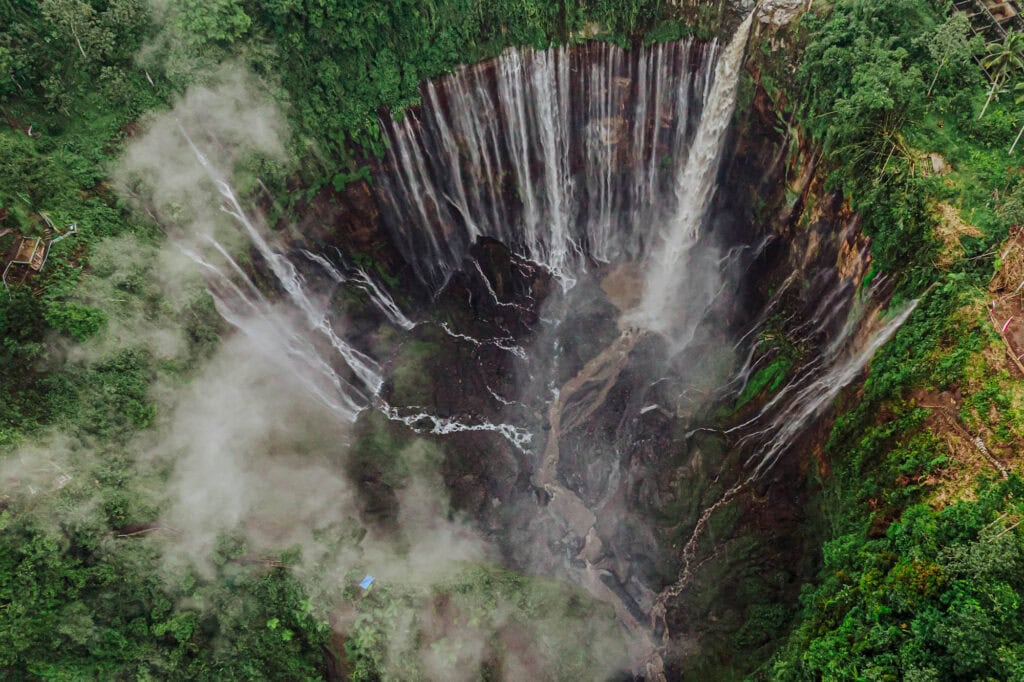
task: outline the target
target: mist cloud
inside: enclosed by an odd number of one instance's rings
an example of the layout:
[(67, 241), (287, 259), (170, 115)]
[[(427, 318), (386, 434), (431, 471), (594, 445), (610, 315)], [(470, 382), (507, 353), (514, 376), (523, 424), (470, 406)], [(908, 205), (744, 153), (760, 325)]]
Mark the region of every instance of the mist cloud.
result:
[[(126, 349), (144, 348), (157, 364), (174, 364), (175, 371), (159, 370), (151, 394), (159, 409), (154, 425), (119, 446), (140, 479), (137, 489), (152, 497), (142, 504), (157, 513), (143, 521), (145, 535), (130, 540), (107, 537), (109, 542), (154, 542), (163, 552), (169, 577), (191, 569), (208, 576), (216, 575), (221, 539), (241, 539), (245, 558), (273, 561), (287, 551), (299, 557), (288, 569), (301, 580), (319, 612), (345, 633), (358, 626), (353, 617), (334, 616), (350, 606), (356, 580), (368, 573), (377, 577), (376, 589), (401, 601), (398, 611), (380, 601), (390, 618), (382, 666), (397, 678), (410, 677), (410, 662), (431, 679), (476, 679), (484, 661), (499, 661), (503, 678), (558, 677), (561, 670), (585, 670), (591, 678), (623, 661), (620, 632), (610, 609), (594, 614), (579, 606), (587, 600), (551, 582), (540, 588), (526, 579), (491, 593), (483, 576), (496, 569), (497, 551), (473, 524), (452, 509), (441, 473), (439, 446), (404, 431), (393, 439), (404, 474), (394, 485), (393, 524), (382, 523), (367, 514), (351, 446), (364, 435), (336, 409), (337, 388), (321, 369), (341, 365), (322, 339), (309, 339), (308, 320), (271, 292), (260, 292), (236, 275), (253, 272), (250, 241), (224, 208), (224, 195), (216, 181), (252, 186), (251, 169), (261, 163), (290, 168), (286, 119), (262, 82), (236, 65), (227, 65), (182, 96), (171, 110), (145, 118), (112, 174), (115, 187), (135, 207), (139, 220), (154, 220), (168, 236), (161, 244), (130, 234), (98, 242), (74, 301), (108, 311), (107, 327), (88, 342), (65, 349), (70, 362), (99, 363)], [(99, 482), (90, 475), (108, 454), (55, 428), (50, 436), (15, 453), (0, 470), (7, 494), (43, 499), (74, 496), (81, 517), (94, 524), (101, 518)], [(230, 327), (210, 356), (192, 357), (182, 316), (208, 287)], [(224, 305), (203, 264), (220, 272), (219, 286), (232, 277), (251, 307)], [(276, 238), (254, 210), (253, 225), (272, 243)], [(311, 349), (323, 354), (323, 368), (308, 362)], [(560, 657), (570, 654), (590, 662), (569, 664)], [(359, 608), (366, 613), (378, 608), (369, 600)], [(384, 419), (371, 428), (394, 428)], [(59, 502), (54, 517), (68, 513)]]

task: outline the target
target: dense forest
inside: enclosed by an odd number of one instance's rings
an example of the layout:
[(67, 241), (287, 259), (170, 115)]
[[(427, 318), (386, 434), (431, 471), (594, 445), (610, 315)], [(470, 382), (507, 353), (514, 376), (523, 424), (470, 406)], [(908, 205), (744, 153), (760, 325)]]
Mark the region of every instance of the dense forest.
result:
[[(0, 677), (7, 679), (422, 679), (412, 648), (389, 637), (403, 626), (402, 605), (417, 597), (399, 587), (359, 590), (356, 576), (312, 581), (299, 548), (283, 545), (275, 555), (251, 551), (242, 535), (222, 534), (202, 562), (167, 559), (176, 538), (159, 525), (173, 466), (153, 453), (179, 396), (206, 370), (229, 329), (197, 281), (166, 286), (161, 259), (167, 236), (120, 185), (117, 164), (148, 118), (170, 109), (189, 88), (218, 81), (226, 65), (243, 66), (286, 114), (287, 154), (243, 159), (240, 191), (267, 204), (276, 222), (297, 222), (313, 197), (370, 178), (366, 162), (386, 151), (378, 116), (417, 104), (420, 83), (515, 47), (607, 40), (626, 47), (696, 35), (706, 39), (735, 22), (729, 2), (674, 4), (663, 0), (238, 0), (147, 2), (140, 0), (0, 0), (0, 253), (13, 250), (16, 238), (77, 230), (53, 246), (44, 270), (0, 292)], [(841, 394), (805, 482), (814, 507), (806, 531), (818, 544), (816, 577), (801, 588), (799, 603), (750, 606), (731, 646), (756, 653), (749, 669), (717, 671), (716, 679), (815, 680), (1024, 680), (1024, 490), (1017, 457), (1024, 439), (1024, 370), (1005, 334), (1024, 280), (1024, 174), (1016, 147), (1024, 122), (1024, 37), (1012, 31), (999, 41), (975, 35), (949, 0), (819, 0), (791, 25), (752, 38), (740, 101), (764, 94), (775, 110), (788, 164), (820, 158), (809, 203), (839, 191), (871, 240), (872, 278), (887, 276), (897, 281), (890, 306), (917, 299), (915, 313), (874, 358), (863, 383)], [(563, 679), (585, 679), (590, 669), (551, 615), (588, 617), (594, 607), (552, 582), (477, 563), (447, 581), (442, 592), (484, 622), (500, 603), (510, 619), (536, 627)], [(399, 477), (432, 458), (373, 430), (353, 448)], [(787, 366), (772, 363), (752, 378), (741, 402), (771, 395)], [(339, 609), (356, 613), (346, 638), (337, 638), (332, 620)], [(355, 524), (335, 531), (339, 545), (360, 532)], [(441, 651), (453, 669), (461, 654)], [(163, 344), (167, 329), (181, 340)]]

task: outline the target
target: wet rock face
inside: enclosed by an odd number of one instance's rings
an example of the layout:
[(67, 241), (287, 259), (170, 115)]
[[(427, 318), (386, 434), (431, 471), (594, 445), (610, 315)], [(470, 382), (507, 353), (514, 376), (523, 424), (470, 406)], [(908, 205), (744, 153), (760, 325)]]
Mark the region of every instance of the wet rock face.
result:
[(642, 257), (652, 221), (664, 215), (699, 122), (712, 77), (711, 65), (719, 47), (690, 38), (681, 41), (626, 49), (603, 42), (545, 50), (513, 49), (486, 63), (460, 70), (421, 89), (422, 103), (400, 119), (385, 117), (383, 128), (389, 144), (386, 156), (370, 163), (374, 178), (374, 193), (389, 238), (422, 281), (437, 289), (462, 267), (462, 260), (481, 234), (491, 237), (566, 280), (585, 267), (588, 260), (618, 262)]
[[(314, 220), (337, 228), (313, 234), (347, 252), (370, 254), (394, 279), (393, 290), (419, 324), (388, 349), (389, 384), (384, 395), (392, 405), (416, 405), (437, 416), (470, 423), (513, 424), (531, 432), (531, 442), (519, 448), (494, 431), (452, 433), (435, 439), (445, 453), (444, 478), (455, 508), (473, 518), (514, 569), (572, 580), (615, 609), (625, 630), (650, 638), (670, 633), (666, 662), (678, 675), (730, 654), (751, 602), (789, 599), (809, 568), (800, 564), (806, 540), (799, 532), (805, 500), (799, 452), (774, 471), (774, 483), (738, 500), (710, 525), (697, 549), (695, 579), (677, 597), (660, 603), (660, 595), (680, 577), (682, 547), (690, 539), (703, 511), (718, 502), (731, 484), (743, 476), (750, 445), (721, 431), (746, 419), (766, 402), (762, 397), (736, 414), (736, 387), (726, 385), (748, 347), (736, 342), (752, 329), (775, 291), (792, 277), (809, 283), (780, 302), (779, 316), (800, 323), (812, 317), (839, 277), (857, 280), (864, 271), (864, 243), (840, 198), (818, 198), (819, 216), (810, 229), (795, 230), (804, 200), (784, 211), (786, 167), (770, 101), (759, 91), (750, 110), (739, 113), (708, 224), (707, 246), (735, 261), (726, 294), (711, 309), (681, 358), (671, 347), (673, 340), (630, 330), (629, 311), (636, 303), (644, 265), (627, 259), (607, 266), (591, 260), (574, 286), (566, 289), (549, 270), (516, 254), (517, 245), (479, 237), (460, 245), (458, 265), (439, 291), (428, 290), (381, 222), (375, 197), (358, 184), (340, 194), (326, 190)], [(634, 134), (617, 113), (588, 122), (615, 149)], [(378, 512), (394, 502), (383, 476), (366, 481)], [(352, 319), (369, 349), (381, 322), (369, 313)], [(636, 155), (618, 149), (609, 158), (623, 178), (634, 170)], [(522, 201), (501, 169), (491, 169), (502, 188), (493, 195), (513, 203)], [(809, 348), (829, 342), (843, 319), (838, 317), (807, 342)], [(802, 198), (815, 183), (813, 167), (798, 192)], [(780, 14), (797, 6), (782, 0), (767, 4)], [(430, 214), (431, 228), (447, 234), (436, 212)], [(659, 603), (668, 611), (652, 629)], [(517, 204), (506, 215), (519, 216), (523, 205)], [(632, 84), (613, 81), (612, 87), (627, 90)], [(468, 155), (470, 139), (457, 144)], [(739, 667), (757, 662), (754, 652)]]
[(381, 251), (382, 246), (378, 229), (379, 211), (369, 185), (364, 181), (353, 181), (340, 191), (326, 184), (311, 202), (297, 209), (297, 214), (302, 216), (302, 221), (295, 227), (303, 236), (312, 241), (327, 241), (342, 247), (349, 253), (373, 253)]
[[(729, 393), (718, 403), (713, 384), (701, 385), (691, 366), (703, 366), (751, 325), (773, 289), (794, 278), (805, 283), (780, 300), (780, 316), (791, 316), (796, 327), (810, 320), (823, 321), (806, 340), (808, 349), (827, 344), (842, 330), (848, 290), (866, 271), (865, 243), (841, 196), (819, 198), (819, 219), (792, 238), (790, 219), (777, 226), (783, 234), (744, 266), (735, 299), (743, 310), (724, 310), (714, 318), (719, 334), (709, 332), (695, 341), (684, 367), (671, 365), (662, 339), (642, 336), (619, 357), (621, 298), (602, 285), (609, 272), (597, 270), (566, 293), (554, 281), (524, 267), (500, 244), (482, 241), (473, 248), (472, 277), (462, 272), (445, 295), (461, 301), (478, 300), (472, 314), (479, 334), (513, 332), (529, 357), (523, 364), (491, 351), (476, 354), (474, 366), (449, 370), (450, 359), (438, 362), (440, 392), (463, 391), (463, 403), (486, 405), (489, 418), (531, 423), (534, 435), (529, 452), (514, 452), (489, 435), (446, 442), (451, 464), (448, 480), (457, 503), (481, 520), (514, 568), (579, 580), (595, 575), (607, 600), (615, 603), (623, 622), (648, 623), (660, 592), (678, 577), (680, 545), (688, 539), (700, 514), (720, 498), (729, 482), (744, 474), (744, 461), (752, 451), (737, 438), (700, 431), (700, 427), (722, 427), (715, 410), (733, 405)], [(668, 669), (679, 676), (732, 650), (751, 609), (792, 602), (801, 581), (815, 569), (806, 548), (814, 542), (800, 532), (807, 496), (801, 477), (805, 467), (799, 454), (811, 447), (799, 444), (765, 482), (733, 504), (707, 533), (696, 556), (701, 569), (679, 599), (669, 602), (665, 624), (674, 644), (666, 650)], [(756, 222), (752, 198), (767, 180), (758, 166), (735, 162), (722, 171), (730, 184), (711, 223), (720, 238), (759, 243), (767, 224)], [(757, 131), (741, 130), (731, 151), (734, 160), (770, 158), (774, 149), (766, 132), (756, 148)], [(488, 401), (485, 387), (500, 380), (506, 395), (517, 395), (515, 407)], [(826, 302), (839, 312), (825, 321), (817, 311)], [(732, 419), (739, 423), (760, 407), (756, 402)], [(763, 647), (768, 634), (743, 634)], [(758, 659), (755, 646), (746, 661)], [(544, 468), (554, 451), (553, 468)]]
[(776, 28), (786, 25), (801, 14), (810, 9), (811, 0), (762, 0), (757, 9), (757, 15), (758, 21)]
[(467, 302), (477, 316), (518, 338), (528, 334), (539, 321), (540, 309), (556, 284), (551, 274), (540, 266), (512, 253), (508, 247), (500, 242), (484, 237), (471, 247), (462, 270), (456, 275), (457, 285), (466, 288)]

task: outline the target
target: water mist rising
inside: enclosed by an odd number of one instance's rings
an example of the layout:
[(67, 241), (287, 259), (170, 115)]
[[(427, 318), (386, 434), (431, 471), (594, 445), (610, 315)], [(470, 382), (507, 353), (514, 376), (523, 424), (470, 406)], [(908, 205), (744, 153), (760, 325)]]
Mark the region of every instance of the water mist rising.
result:
[[(370, 396), (378, 395), (383, 383), (380, 368), (374, 360), (352, 346), (335, 329), (325, 308), (314, 300), (298, 270), (290, 260), (271, 246), (261, 231), (243, 209), (231, 185), (199, 149), (184, 129), (179, 127), (181, 133), (224, 201), (223, 211), (234, 220), (266, 263), (295, 309), (301, 312), (307, 324), (321, 335), (339, 355)], [(229, 304), (224, 292), (240, 294), (241, 290), (219, 270), (189, 251), (197, 262), (222, 282), (220, 296), (211, 286), (211, 291), (222, 312), (227, 312), (242, 302), (261, 319), (267, 319), (267, 307), (254, 304), (244, 295)], [(358, 405), (365, 395), (339, 376), (322, 357), (314, 352), (315, 357), (307, 357), (303, 365), (319, 368), (321, 377), (325, 376), (340, 390), (338, 398), (348, 407)], [(258, 294), (257, 288), (211, 234), (205, 238), (231, 266), (234, 274), (245, 282), (246, 288)], [(294, 349), (288, 355), (295, 356), (294, 344), (301, 336), (291, 333), (292, 343), (284, 346)], [(307, 340), (302, 355), (307, 356), (314, 345)], [(242, 318), (233, 314), (228, 320), (238, 323)], [(350, 419), (354, 419), (355, 413), (345, 414)]]
[[(472, 417), (460, 419), (434, 415), (417, 406), (396, 407), (388, 404), (381, 394), (385, 379), (378, 363), (347, 341), (329, 304), (322, 303), (289, 255), (272, 246), (257, 220), (247, 214), (223, 173), (212, 164), (183, 128), (178, 128), (224, 202), (222, 209), (242, 231), (251, 247), (261, 256), (294, 310), (302, 312), (300, 325), (274, 313), (273, 307), (226, 249), (211, 235), (205, 235), (204, 241), (229, 267), (227, 273), (193, 248), (184, 248), (185, 253), (204, 271), (210, 293), (222, 317), (252, 339), (271, 361), (285, 364), (308, 390), (342, 419), (353, 422), (364, 409), (373, 406), (389, 419), (402, 423), (415, 432), (439, 435), (477, 431), (498, 433), (522, 451), (530, 441), (532, 435), (521, 427)], [(363, 268), (351, 264), (348, 275), (323, 255), (299, 248), (296, 254), (319, 266), (335, 285), (349, 283), (363, 290), (386, 319), (397, 328), (408, 332), (416, 326)]]

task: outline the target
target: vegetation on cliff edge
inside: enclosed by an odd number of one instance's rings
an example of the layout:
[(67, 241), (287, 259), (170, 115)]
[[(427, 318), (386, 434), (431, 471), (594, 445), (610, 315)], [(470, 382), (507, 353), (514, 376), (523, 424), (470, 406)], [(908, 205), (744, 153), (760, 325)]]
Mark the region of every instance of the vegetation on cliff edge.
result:
[(1000, 330), (1011, 298), (998, 279), (1019, 246), (1010, 231), (1023, 218), (1015, 208), (1024, 192), (1022, 169), (1009, 152), (1024, 118), (1024, 108), (1006, 91), (1024, 76), (1015, 66), (995, 75), (1004, 94), (984, 109), (992, 88), (975, 59), (1002, 49), (972, 37), (964, 15), (950, 15), (951, 3), (939, 0), (838, 0), (815, 5), (794, 34), (803, 46), (799, 68), (785, 94), (795, 107), (799, 126), (821, 151), (829, 189), (840, 189), (864, 219), (864, 230), (872, 239), (873, 277), (881, 271), (900, 278), (895, 301), (920, 298), (919, 308), (891, 342), (877, 353), (863, 389), (842, 399), (832, 434), (820, 457), (823, 564), (818, 581), (804, 587), (797, 624), (786, 645), (757, 676), (783, 680), (881, 680), (1024, 679), (1024, 595), (1019, 460), (1024, 437), (1024, 405), (1019, 368), (1006, 350), (1014, 347)]

